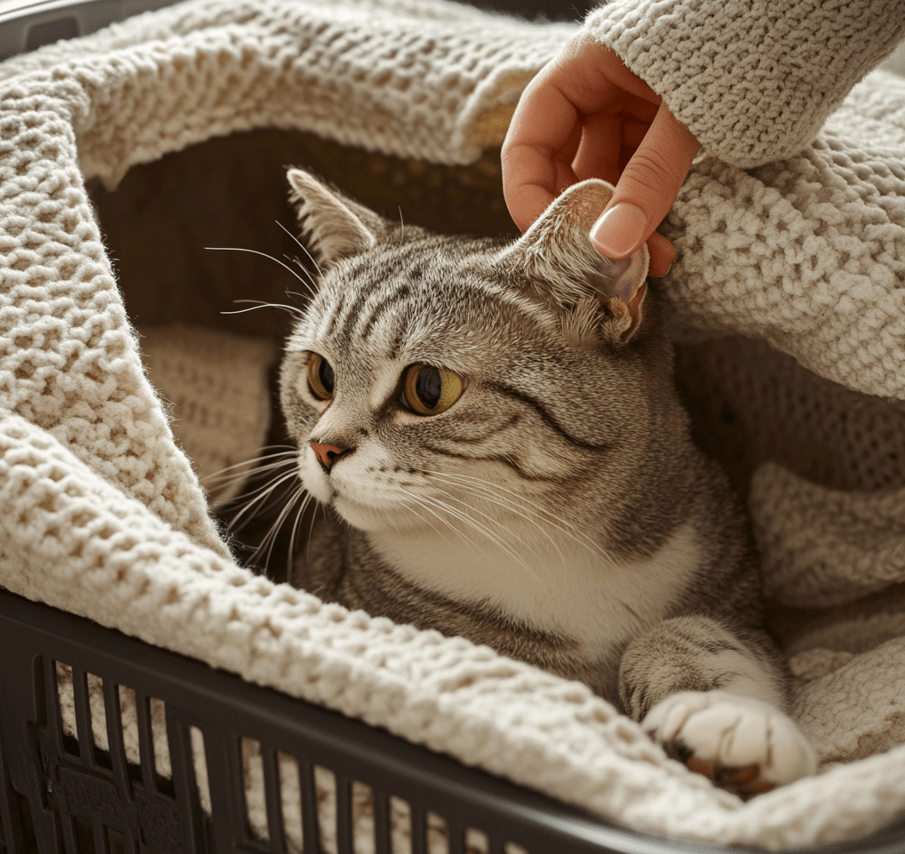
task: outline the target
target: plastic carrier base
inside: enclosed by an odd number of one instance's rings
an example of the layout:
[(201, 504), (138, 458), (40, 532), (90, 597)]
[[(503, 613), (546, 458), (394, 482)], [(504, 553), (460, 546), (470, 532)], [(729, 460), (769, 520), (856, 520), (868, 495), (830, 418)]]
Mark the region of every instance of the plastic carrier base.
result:
[[(337, 854), (348, 854), (361, 846), (353, 828), (352, 781), (371, 789), (375, 824), (365, 847), (381, 854), (392, 853), (390, 798), (408, 803), (412, 854), (428, 852), (427, 815), (443, 816), (448, 854), (464, 854), (469, 827), (482, 833), (488, 854), (502, 854), (513, 842), (532, 854), (656, 854), (719, 851), (717, 847), (657, 839), (610, 826), (597, 818), (333, 712), (249, 683), (238, 677), (107, 629), (87, 620), (0, 590), (0, 838), (4, 851), (79, 854), (91, 851), (169, 854), (204, 852), (287, 852), (277, 755), (293, 757), (298, 769), (303, 847), (308, 852), (322, 851), (322, 833), (335, 839)], [(251, 831), (244, 791), (243, 739), (260, 743), (266, 806), (266, 838)], [(823, 854), (850, 852), (905, 853), (905, 828), (898, 826), (856, 842), (816, 849)], [(136, 767), (126, 760), (119, 686), (134, 690), (141, 759)], [(162, 701), (165, 708), (165, 735), (172, 766), (172, 780), (155, 772), (151, 702)], [(318, 812), (314, 768), (329, 770), (335, 778), (335, 826), (327, 828)], [(71, 667), (77, 737), (64, 735), (56, 663)], [(88, 676), (102, 682), (108, 751), (96, 748), (89, 705)], [(202, 734), (209, 786), (210, 812), (202, 807), (192, 750), (192, 728)]]

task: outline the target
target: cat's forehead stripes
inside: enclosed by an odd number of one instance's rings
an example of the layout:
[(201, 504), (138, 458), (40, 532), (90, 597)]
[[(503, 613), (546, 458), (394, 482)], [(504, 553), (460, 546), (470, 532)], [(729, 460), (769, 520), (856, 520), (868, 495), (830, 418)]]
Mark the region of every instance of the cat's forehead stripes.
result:
[[(324, 312), (315, 322), (318, 340), (337, 344), (336, 349), (353, 348), (358, 355), (378, 354), (392, 358), (427, 358), (417, 353), (419, 349), (433, 350), (441, 329), (446, 340), (453, 338), (472, 349), (479, 345), (472, 332), (480, 326), (484, 342), (543, 324), (546, 314), (535, 304), (513, 289), (495, 281), (488, 273), (486, 265), (477, 265), (468, 253), (460, 253), (449, 258), (438, 257), (436, 245), (420, 249), (416, 246), (401, 247), (377, 259), (372, 255), (351, 260), (336, 270), (322, 285), (323, 291), (314, 309), (315, 313)], [(348, 282), (355, 283), (355, 294), (350, 296)]]

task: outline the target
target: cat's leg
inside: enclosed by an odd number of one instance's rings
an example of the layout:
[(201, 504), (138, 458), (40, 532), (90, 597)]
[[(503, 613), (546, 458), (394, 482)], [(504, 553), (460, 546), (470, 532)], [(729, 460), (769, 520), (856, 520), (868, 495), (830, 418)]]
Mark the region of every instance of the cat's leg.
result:
[(785, 712), (785, 678), (769, 646), (753, 632), (749, 638), (707, 617), (685, 616), (666, 620), (631, 643), (624, 653), (620, 670), (620, 698), (628, 713), (675, 758), (745, 798), (816, 772), (816, 752)]

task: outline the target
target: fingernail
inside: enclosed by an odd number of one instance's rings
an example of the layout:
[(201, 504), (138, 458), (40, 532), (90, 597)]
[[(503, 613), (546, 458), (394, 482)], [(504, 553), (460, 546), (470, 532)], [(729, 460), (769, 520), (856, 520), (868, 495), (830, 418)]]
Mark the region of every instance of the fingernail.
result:
[(634, 204), (623, 202), (606, 211), (596, 222), (590, 232), (590, 238), (598, 250), (605, 256), (616, 259), (628, 256), (644, 238), (647, 224), (647, 214)]

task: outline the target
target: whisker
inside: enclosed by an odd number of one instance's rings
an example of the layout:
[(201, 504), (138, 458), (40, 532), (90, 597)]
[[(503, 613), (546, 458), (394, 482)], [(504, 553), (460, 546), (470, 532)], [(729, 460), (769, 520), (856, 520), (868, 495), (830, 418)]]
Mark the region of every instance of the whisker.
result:
[[(472, 484), (457, 484), (458, 488), (471, 495), (500, 507), (533, 524), (538, 533), (548, 540), (555, 550), (563, 564), (566, 559), (556, 539), (552, 534), (542, 523), (544, 520), (531, 515), (515, 505), (493, 496), (487, 491), (483, 492), (476, 490)], [(470, 508), (468, 502), (447, 493), (446, 498)]]
[(259, 545), (252, 556), (256, 559), (266, 547), (266, 557), (264, 561), (265, 570), (269, 565), (277, 538), (287, 517), (292, 511), (295, 505), (304, 492), (304, 487), (300, 485), (293, 494), (282, 509), (278, 517), (270, 527)]
[(241, 498), (248, 500), (254, 498), (253, 504), (264, 498), (289, 479), (296, 473), (293, 471), (283, 475), (277, 480), (272, 479), (264, 483), (252, 490), (243, 494)]
[[(422, 503), (421, 497), (406, 490), (404, 490), (408, 496), (402, 501), (406, 507), (417, 513), (418, 510), (423, 510), (429, 513), (457, 536), (462, 537), (461, 533), (452, 523), (430, 508)], [(442, 531), (431, 521), (418, 514), (419, 518), (426, 522), (438, 536), (449, 542), (446, 532)], [(464, 538), (469, 547), (477, 554), (478, 552), (474, 543), (466, 538)], [(413, 506), (410, 502), (414, 502)]]
[(213, 251), (233, 251), (244, 252), (264, 257), (278, 264), (285, 269), (300, 282), (313, 296), (315, 292), (311, 283), (302, 278), (296, 271), (282, 261), (264, 252), (244, 247), (204, 247), (205, 249)]
[[(481, 487), (489, 492), (506, 493), (521, 502), (527, 501), (528, 497), (522, 493), (516, 491), (472, 475), (468, 475), (457, 472), (444, 472), (424, 471), (431, 476), (443, 477), (460, 481), (464, 487), (466, 483)], [(541, 507), (534, 507), (535, 512), (542, 514), (544, 518), (559, 525), (563, 525), (581, 533), (575, 526), (561, 518), (554, 513)], [(588, 538), (588, 542), (594, 542)]]
[(323, 274), (316, 260), (305, 245), (300, 241), (298, 237), (294, 234), (279, 221), (275, 221), (278, 227), (280, 227), (299, 247), (305, 254), (311, 262), (319, 276), (322, 276)]
[[(241, 478), (291, 464), (297, 455), (294, 451), (288, 451), (278, 454), (267, 454), (228, 466), (222, 468), (201, 478), (202, 483), (218, 483), (225, 480)], [(275, 461), (260, 465), (255, 465), (263, 460), (271, 460)], [(273, 459), (278, 457), (283, 459)]]
[[(419, 510), (425, 511), (442, 524), (457, 537), (463, 541), (478, 556), (480, 551), (474, 542), (470, 539), (448, 519), (433, 509), (424, 502), (423, 497), (408, 493), (408, 500), (403, 500), (404, 505), (417, 514), (418, 518), (430, 525), (431, 529), (440, 537), (449, 542), (448, 536), (433, 523), (420, 514)], [(414, 506), (408, 502), (414, 502)]]
[(237, 525), (251, 510), (259, 505), (272, 495), (274, 491), (288, 481), (297, 477), (297, 473), (293, 470), (269, 483), (264, 485), (264, 487), (256, 491), (258, 494), (246, 502), (244, 506), (229, 523), (228, 530), (240, 530), (247, 522), (241, 525)]
[[(317, 282), (309, 270), (298, 258), (293, 256), (291, 257), (284, 253), (283, 257), (288, 263), (296, 265), (305, 276), (312, 287), (316, 287)], [(296, 294), (303, 299), (305, 298), (302, 295)]]
[[(577, 544), (586, 548), (605, 561), (612, 563), (612, 558), (601, 548), (600, 544), (568, 521), (543, 508), (534, 506), (529, 509), (538, 516), (540, 521), (553, 524)], [(426, 475), (440, 479), (446, 478), (448, 482), (456, 483), (462, 489), (479, 487), (484, 490), (490, 501), (490, 495), (496, 494), (502, 501), (501, 492), (512, 496), (521, 502), (528, 501), (525, 495), (476, 477), (459, 473), (428, 471), (424, 470)]]
[(277, 308), (285, 310), (290, 313), (301, 316), (305, 312), (300, 308), (288, 305), (249, 299), (238, 299), (233, 302), (237, 304), (248, 303), (254, 304), (248, 308), (230, 311), (221, 311), (220, 313), (224, 315), (236, 315), (251, 312), (263, 308)]
[[(241, 470), (231, 473), (224, 473), (211, 476), (202, 480), (206, 488), (217, 488), (239, 482), (247, 481), (250, 486), (265, 475), (272, 478), (275, 473), (295, 467), (294, 460), (290, 460), (277, 461), (245, 470)], [(241, 493), (237, 496), (232, 501), (255, 494), (268, 485), (269, 481), (256, 487), (254, 491)]]
[(313, 496), (310, 493), (305, 495), (297, 512), (293, 524), (289, 544), (287, 556), (286, 579), (286, 583), (291, 584), (293, 576), (295, 545), (299, 525), (307, 508), (313, 500)]
[(428, 503), (450, 514), (453, 518), (457, 519), (470, 526), (476, 531), (482, 535), (516, 561), (522, 564), (527, 571), (533, 575), (526, 560), (520, 555), (495, 532), (490, 528), (467, 514), (452, 507), (437, 498), (425, 496), (417, 496), (421, 501)]

